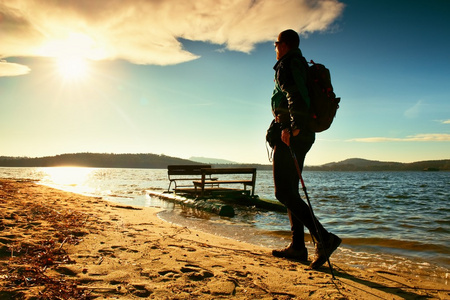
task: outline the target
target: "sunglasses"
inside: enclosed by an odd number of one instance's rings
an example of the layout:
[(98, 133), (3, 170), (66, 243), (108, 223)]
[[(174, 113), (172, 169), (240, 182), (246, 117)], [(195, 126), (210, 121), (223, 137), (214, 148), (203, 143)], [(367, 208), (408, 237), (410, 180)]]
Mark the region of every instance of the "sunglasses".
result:
[(284, 42), (281, 41), (275, 41), (274, 43), (274, 47), (276, 47), (280, 44)]

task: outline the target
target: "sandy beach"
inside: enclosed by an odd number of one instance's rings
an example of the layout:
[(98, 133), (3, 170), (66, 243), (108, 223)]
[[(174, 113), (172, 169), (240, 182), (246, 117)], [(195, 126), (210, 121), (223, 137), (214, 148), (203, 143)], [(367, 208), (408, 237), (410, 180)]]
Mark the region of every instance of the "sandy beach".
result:
[(165, 222), (157, 217), (158, 209), (125, 206), (105, 201), (101, 199), (60, 191), (25, 180), (14, 180), (0, 179), (0, 299), (229, 299), (450, 299), (450, 286), (437, 283), (420, 280), (412, 274), (398, 274), (380, 268), (364, 270), (353, 268), (342, 262), (333, 263), (335, 276), (334, 281), (327, 265), (317, 271), (309, 269), (306, 263), (276, 258), (271, 255), (271, 249), (256, 246), (209, 234)]

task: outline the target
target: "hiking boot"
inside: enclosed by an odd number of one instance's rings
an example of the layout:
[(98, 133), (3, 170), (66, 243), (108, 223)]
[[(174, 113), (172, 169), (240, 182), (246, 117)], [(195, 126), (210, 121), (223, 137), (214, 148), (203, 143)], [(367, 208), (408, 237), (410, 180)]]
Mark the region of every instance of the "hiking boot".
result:
[(327, 254), (329, 258), (330, 257), (332, 253), (336, 250), (341, 243), (342, 241), (339, 237), (331, 233), (328, 237), (328, 240), (324, 243), (325, 245), (325, 250), (321, 243), (316, 244), (316, 253), (314, 261), (310, 264), (310, 268), (313, 269), (317, 269), (321, 267), (327, 260)]
[(289, 244), (286, 248), (279, 250), (274, 250), (272, 251), (272, 255), (276, 257), (286, 258), (299, 260), (302, 261), (307, 261), (308, 257), (308, 252), (305, 246), (303, 249), (295, 249), (292, 244)]

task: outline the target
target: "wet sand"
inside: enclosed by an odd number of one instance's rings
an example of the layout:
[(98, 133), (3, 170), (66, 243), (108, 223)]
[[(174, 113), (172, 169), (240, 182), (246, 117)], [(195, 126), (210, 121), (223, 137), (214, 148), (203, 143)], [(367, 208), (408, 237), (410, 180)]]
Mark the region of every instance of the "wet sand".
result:
[(38, 298), (61, 299), (136, 299), (140, 298), (157, 299), (387, 299), (450, 299), (450, 286), (438, 283), (420, 280), (412, 274), (401, 274), (378, 268), (363, 270), (350, 267), (343, 262), (334, 263), (334, 281), (327, 265), (317, 271), (308, 269), (308, 264), (271, 256), (271, 249), (256, 246), (170, 224), (157, 217), (158, 209), (123, 206), (92, 197), (86, 197), (50, 188), (28, 181), (0, 179), (0, 299), (34, 299)]

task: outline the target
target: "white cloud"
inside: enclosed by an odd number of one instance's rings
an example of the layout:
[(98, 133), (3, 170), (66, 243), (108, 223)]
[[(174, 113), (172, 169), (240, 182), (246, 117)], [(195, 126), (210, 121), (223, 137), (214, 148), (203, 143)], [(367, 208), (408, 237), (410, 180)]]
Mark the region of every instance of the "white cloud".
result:
[(26, 66), (14, 63), (9, 63), (3, 60), (0, 60), (0, 77), (5, 76), (17, 76), (27, 74), (30, 72), (30, 68)]
[(349, 140), (349, 141), (362, 142), (372, 143), (381, 142), (446, 142), (450, 141), (450, 134), (417, 134), (417, 135), (405, 137), (406, 138), (397, 138), (381, 137), (359, 138)]
[(446, 120), (445, 120), (441, 123), (446, 124), (450, 124), (450, 119)]
[(136, 64), (170, 65), (197, 59), (197, 55), (184, 50), (177, 38), (208, 42), (224, 46), (230, 50), (250, 52), (257, 43), (273, 40), (281, 30), (291, 28), (303, 33), (325, 30), (342, 13), (344, 5), (336, 0), (199, 0), (192, 1), (178, 0), (126, 0), (122, 1), (96, 0), (59, 1), (55, 0), (3, 0), (0, 4), (0, 58), (27, 56), (55, 56), (62, 52), (71, 51), (90, 59), (123, 59)]

